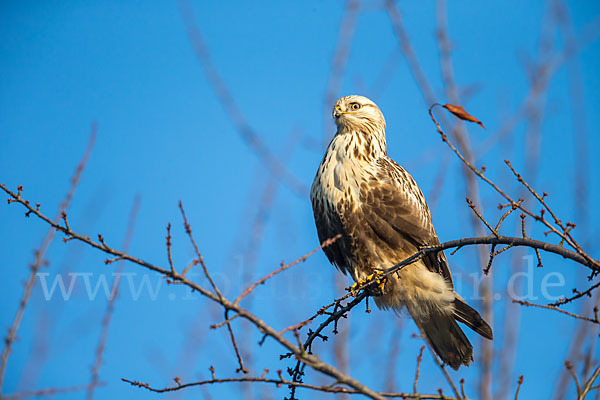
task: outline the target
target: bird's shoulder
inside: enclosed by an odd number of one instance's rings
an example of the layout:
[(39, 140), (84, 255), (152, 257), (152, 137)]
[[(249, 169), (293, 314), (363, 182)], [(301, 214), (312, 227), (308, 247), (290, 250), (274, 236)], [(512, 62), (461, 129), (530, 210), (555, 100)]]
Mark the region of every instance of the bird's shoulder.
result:
[(387, 205), (388, 207), (405, 208), (423, 219), (422, 224), (424, 228), (432, 227), (431, 215), (423, 193), (414, 179), (405, 169), (389, 157), (381, 157), (376, 162), (375, 172), (372, 178), (364, 182), (361, 186), (361, 199), (376, 201), (382, 205)]
[[(440, 244), (432, 222), (431, 215), (424, 196), (416, 182), (404, 168), (386, 156), (378, 161), (377, 180), (368, 185), (364, 185), (361, 191), (362, 208), (371, 226), (381, 237), (386, 238), (388, 243), (392, 244), (396, 240), (406, 241), (412, 245), (415, 250), (424, 246), (434, 246)], [(423, 261), (429, 270), (439, 273), (452, 285), (452, 278), (445, 255), (442, 250), (438, 253), (425, 256)], [(383, 236), (380, 232), (387, 233)], [(392, 228), (387, 230), (388, 225)]]

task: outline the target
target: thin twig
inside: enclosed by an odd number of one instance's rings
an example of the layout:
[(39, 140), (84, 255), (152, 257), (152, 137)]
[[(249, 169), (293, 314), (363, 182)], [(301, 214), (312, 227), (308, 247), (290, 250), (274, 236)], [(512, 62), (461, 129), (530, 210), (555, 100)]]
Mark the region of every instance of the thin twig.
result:
[[(527, 189), (543, 206), (550, 214), (554, 220), (557, 225), (561, 227), (567, 233), (567, 229), (553, 211), (547, 204), (544, 197), (547, 197), (547, 193), (545, 193), (541, 196), (522, 178), (521, 174), (516, 171), (509, 160), (504, 160), (506, 164), (517, 179), (517, 181), (524, 185)], [(569, 234), (568, 236), (574, 243), (576, 243)]]
[(291, 343), (278, 332), (255, 315), (247, 310), (235, 304), (224, 297), (220, 297), (212, 291), (205, 288), (181, 275), (173, 273), (170, 268), (166, 269), (104, 245), (99, 242), (94, 241), (88, 236), (82, 235), (52, 220), (34, 208), (18, 194), (0, 184), (0, 188), (9, 195), (14, 202), (22, 204), (28, 210), (43, 221), (72, 239), (82, 242), (105, 253), (116, 256), (158, 273), (175, 281), (182, 283), (201, 295), (221, 305), (226, 310), (231, 310), (249, 321), (267, 337), (271, 337), (291, 352), (300, 360), (314, 369), (334, 378), (341, 383), (349, 386), (371, 398), (379, 400), (383, 400), (383, 397), (362, 383), (342, 373), (334, 367), (322, 361), (317, 357), (303, 351)]
[(218, 297), (222, 298), (222, 295), (211, 276), (205, 263), (203, 257), (195, 240), (192, 234), (191, 226), (188, 222), (187, 217), (185, 211), (183, 207), (182, 201), (179, 201), (179, 208), (181, 212), (184, 224), (185, 231), (188, 236), (196, 254), (197, 259), (201, 265), (205, 276), (209, 281), (214, 291)]
[(305, 261), (311, 256), (315, 253), (324, 248), (329, 246), (335, 242), (343, 236), (339, 234), (331, 238), (326, 240), (321, 243), (321, 245), (310, 252), (292, 262), (288, 264), (282, 263), (281, 267), (265, 276), (252, 284), (239, 295), (234, 302), (234, 304), (238, 304), (244, 297), (254, 290), (255, 287), (261, 284), (264, 284), (267, 280), (276, 275), (295, 265)]
[[(27, 391), (22, 392), (3, 395), (1, 399), (8, 400), (14, 400), (35, 397), (50, 396), (54, 396), (60, 394), (70, 393), (82, 391), (90, 389), (90, 383), (85, 385), (64, 387), (60, 387), (43, 389)], [(106, 385), (106, 382), (97, 382), (93, 387), (98, 387)]]
[[(263, 377), (254, 377), (232, 378), (217, 379), (213, 377), (213, 379), (189, 383), (171, 387), (159, 388), (152, 387), (147, 383), (122, 378), (122, 381), (137, 387), (143, 388), (153, 392), (160, 393), (171, 392), (195, 386), (223, 383), (256, 382), (273, 384), (278, 387), (284, 385), (315, 390), (321, 392), (341, 394), (365, 394), (360, 391), (338, 386), (336, 381), (333, 385), (328, 385), (320, 386), (287, 380), (280, 376), (280, 379), (275, 379)], [(458, 398), (432, 394), (391, 393), (379, 392), (376, 394), (381, 398), (395, 398), (408, 399), (429, 400), (440, 399), (453, 400), (459, 400)]]
[(579, 395), (578, 400), (584, 400), (586, 396), (591, 390), (600, 388), (600, 386), (596, 386), (596, 387), (593, 386), (594, 382), (598, 377), (600, 374), (600, 364), (595, 370), (592, 375), (585, 384), (582, 389), (581, 392), (580, 397)]
[(210, 325), (210, 329), (217, 329), (223, 326), (224, 326), (234, 320), (238, 317), (239, 317), (239, 314), (236, 314), (232, 317), (231, 317), (228, 319), (216, 324)]
[[(332, 307), (336, 307), (340, 305), (341, 301), (345, 300), (351, 296), (351, 293), (349, 293), (344, 296), (340, 298), (329, 304), (322, 307), (313, 315), (307, 319), (296, 324), (290, 326), (284, 329), (280, 333), (282, 334), (286, 332), (291, 331), (298, 330), (305, 326), (311, 322), (319, 316), (326, 314), (328, 309)], [(328, 315), (338, 315), (334, 313)], [(365, 297), (361, 297), (360, 300), (361, 300)]]
[[(521, 219), (522, 235), (523, 238), (528, 238), (527, 234), (526, 233), (525, 223), (526, 215), (522, 213), (520, 216)], [(542, 264), (541, 256), (538, 249), (535, 249), (536, 256), (538, 261), (538, 267), (543, 267), (543, 262)]]
[[(118, 297), (120, 274), (123, 269), (123, 263), (120, 263), (117, 268), (117, 273), (113, 279), (113, 292), (108, 300), (106, 309), (103, 318), (101, 332), (95, 353), (95, 360), (91, 370), (91, 378), (86, 395), (87, 400), (93, 399), (95, 389), (98, 385), (99, 379), (99, 373), (102, 362), (111, 321), (115, 306), (116, 301)], [(140, 204), (140, 197), (136, 196), (131, 210), (124, 240), (122, 246), (122, 251), (127, 252), (129, 248), (133, 235), (134, 228)]]
[(531, 303), (527, 301), (517, 300), (513, 300), (512, 303), (517, 303), (524, 306), (541, 308), (546, 309), (557, 311), (575, 318), (594, 323), (600, 324), (600, 320), (598, 319), (597, 312), (596, 308), (596, 313), (594, 318), (585, 317), (583, 316), (568, 312), (557, 307), (553, 306), (539, 304)]
[(566, 368), (569, 372), (573, 378), (576, 385), (577, 397), (579, 400), (580, 398), (582, 393), (581, 388), (578, 377), (577, 376), (574, 369), (573, 365), (567, 359), (564, 364)]
[[(169, 265), (171, 269), (172, 273), (175, 273), (175, 270), (172, 258), (171, 249), (172, 244), (171, 241), (172, 238), (170, 228), (171, 230), (171, 223), (168, 223), (167, 228), (166, 245), (167, 249), (167, 253)], [(184, 276), (185, 274), (185, 270), (183, 274)]]
[[(30, 272), (29, 277), (25, 285), (23, 296), (19, 303), (19, 307), (12, 324), (8, 331), (8, 335), (4, 342), (5, 344), (0, 363), (0, 396), (1, 398), (4, 378), (6, 372), (7, 362), (22, 319), (36, 281), (37, 272), (44, 264), (44, 257), (48, 248), (53, 240), (55, 233), (55, 229), (50, 228), (47, 233), (38, 249), (34, 251), (35, 256), (35, 260), (30, 266)], [(57, 214), (52, 222), (57, 225), (63, 217), (66, 222), (66, 211), (69, 207), (74, 195), (82, 174), (89, 159), (96, 139), (97, 131), (97, 125), (94, 121), (92, 125), (89, 140), (85, 151), (71, 178), (71, 183), (66, 195), (61, 203)], [(39, 213), (40, 205), (38, 202), (34, 210)], [(18, 197), (20, 198), (22, 190), (20, 186), (17, 192)], [(12, 200), (17, 201), (13, 195)], [(31, 214), (29, 211), (26, 216)]]
[[(248, 311), (226, 299), (180, 275), (174, 274), (169, 268), (165, 269), (106, 246), (99, 242), (95, 242), (87, 236), (81, 235), (69, 228), (53, 221), (32, 206), (18, 194), (0, 185), (1, 189), (9, 195), (13, 201), (22, 204), (27, 210), (54, 228), (75, 240), (83, 242), (110, 255), (122, 258), (159, 273), (185, 285), (207, 298), (238, 314), (252, 323), (267, 337), (273, 338), (290, 352), (301, 362), (320, 372), (333, 377), (338, 381), (372, 398), (383, 399), (381, 395), (316, 357), (292, 344), (273, 328)], [(384, 274), (390, 274), (430, 253), (450, 248), (479, 244), (512, 244), (516, 246), (527, 246), (541, 249), (558, 254), (582, 264), (588, 266), (588, 261), (580, 254), (562, 247), (530, 239), (521, 238), (488, 236), (486, 237), (466, 238), (444, 243), (439, 246), (425, 248), (420, 250), (412, 256), (384, 272)], [(319, 326), (318, 331), (311, 335), (313, 339), (329, 324), (335, 321), (359, 303), (367, 296), (365, 290), (353, 300), (328, 317), (327, 321)]]
[[(429, 344), (427, 340), (426, 341), (426, 342), (430, 351), (435, 362), (441, 370), (452, 390), (457, 398), (460, 399), (461, 397), (450, 375), (446, 369), (444, 364), (439, 360), (437, 355), (430, 344)], [(440, 390), (440, 395), (441, 393), (441, 388)]]
[(417, 358), (417, 363), (416, 368), (415, 377), (413, 385), (413, 393), (418, 393), (417, 385), (418, 383), (420, 371), (420, 367), (422, 360), (423, 352), (426, 346), (424, 344), (420, 349), (419, 354)]
[(541, 222), (549, 228), (551, 232), (555, 233), (575, 249), (581, 256), (587, 260), (587, 266), (595, 271), (600, 270), (600, 262), (594, 260), (586, 253), (582, 251), (580, 247), (571, 240), (570, 235), (566, 235), (558, 230), (542, 216), (536, 214), (527, 209), (509, 196), (493, 182), (483, 174), (483, 172), (474, 167), (470, 162), (466, 160), (456, 147), (449, 141), (447, 136), (443, 131), (433, 115), (432, 108), (437, 104), (434, 104), (429, 110), (430, 116), (435, 125), (438, 132), (441, 135), (442, 141), (446, 143), (469, 169), (479, 177), (491, 186), (512, 205), (514, 205), (526, 214), (533, 218), (537, 221)]
[(522, 385), (524, 380), (524, 376), (522, 375), (520, 376), (519, 376), (517, 389), (516, 390), (514, 400), (518, 400), (520, 389)]
[(68, 227), (55, 222), (34, 208), (18, 194), (7, 189), (4, 185), (0, 185), (0, 189), (10, 195), (12, 200), (25, 206), (31, 213), (70, 238), (84, 243), (103, 252), (129, 261), (186, 285), (203, 296), (223, 306), (224, 309), (233, 311), (249, 321), (268, 337), (272, 337), (284, 347), (290, 351), (300, 360), (314, 369), (332, 377), (371, 398), (379, 400), (383, 400), (383, 397), (360, 382), (342, 373), (334, 367), (307, 353), (292, 344), (274, 329), (263, 321), (253, 314), (228, 300), (178, 274), (174, 274), (170, 269), (163, 268), (104, 245), (102, 243), (93, 241), (90, 237), (79, 234)]
[(498, 237), (499, 235), (496, 229), (493, 228), (481, 214), (477, 209), (474, 203), (467, 197), (466, 200), (468, 204), (468, 205), (476, 215), (494, 235), (494, 236)]
[[(225, 299), (216, 285), (210, 274), (193, 236), (190, 224), (189, 224), (181, 201), (179, 201), (179, 206), (184, 223), (185, 230), (194, 248), (198, 261), (202, 267), (205, 276), (209, 281), (211, 286), (218, 297), (222, 300)], [(236, 342), (234, 333), (230, 323), (227, 322), (228, 331), (237, 360), (239, 364), (238, 372), (240, 371), (244, 373), (248, 372), (244, 366), (242, 358)], [(229, 322), (228, 313), (229, 309), (225, 309), (225, 320)]]
[[(509, 210), (504, 213), (499, 220), (495, 228), (496, 231), (498, 231), (501, 225), (508, 216), (519, 207), (517, 206), (520, 205), (523, 201), (521, 198), (517, 203), (517, 205), (508, 205), (510, 206)], [(501, 205), (499, 205), (499, 209), (501, 209), (504, 207)]]
[[(397, 271), (404, 266), (417, 261), (425, 255), (452, 248), (457, 248), (474, 245), (484, 245), (499, 244), (535, 248), (562, 256), (594, 270), (600, 270), (600, 261), (591, 259), (591, 262), (581, 254), (557, 245), (529, 238), (524, 238), (505, 236), (484, 236), (478, 237), (464, 238), (448, 241), (436, 246), (425, 247), (401, 262), (387, 269), (384, 273), (386, 276)], [(57, 230), (62, 232), (67, 236), (71, 237), (75, 240), (81, 241), (106, 253), (117, 256), (145, 267), (154, 271), (163, 273), (163, 269), (129, 255), (110, 248), (105, 248), (102, 244), (95, 242), (88, 237), (78, 234), (71, 229), (54, 222), (42, 213), (31, 206), (28, 201), (24, 200), (21, 196), (7, 188), (4, 184), (0, 184), (0, 189), (9, 195), (13, 201), (21, 204), (25, 207), (33, 214)], [(168, 275), (171, 276), (170, 270)]]
[(591, 292), (599, 287), (600, 287), (600, 282), (597, 283), (591, 286), (586, 290), (582, 292), (580, 292), (575, 289), (573, 289), (573, 293), (575, 293), (575, 295), (571, 297), (567, 297), (560, 299), (556, 302), (548, 304), (550, 306), (558, 306), (566, 304), (571, 302), (584, 296), (588, 296), (591, 297)]

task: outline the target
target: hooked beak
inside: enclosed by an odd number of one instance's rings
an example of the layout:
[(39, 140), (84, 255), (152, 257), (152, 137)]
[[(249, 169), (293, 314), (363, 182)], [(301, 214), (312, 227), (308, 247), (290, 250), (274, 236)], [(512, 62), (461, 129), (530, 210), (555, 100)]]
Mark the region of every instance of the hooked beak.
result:
[(344, 113), (339, 105), (336, 105), (333, 112), (333, 117), (336, 118), (337, 118)]

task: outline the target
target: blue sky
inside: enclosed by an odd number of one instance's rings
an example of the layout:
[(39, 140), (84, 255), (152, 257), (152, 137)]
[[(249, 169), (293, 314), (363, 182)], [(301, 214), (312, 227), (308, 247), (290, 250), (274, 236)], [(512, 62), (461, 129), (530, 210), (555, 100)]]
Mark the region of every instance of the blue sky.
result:
[[(176, 264), (183, 267), (194, 257), (182, 226), (177, 203), (182, 199), (202, 253), (227, 295), (234, 297), (250, 282), (277, 267), (281, 260), (290, 261), (318, 246), (309, 200), (279, 183), (257, 249), (257, 267), (248, 266), (248, 245), (261, 199), (273, 177), (243, 140), (215, 94), (190, 43), (177, 2), (5, 2), (0, 5), (0, 181), (12, 188), (23, 184), (25, 198), (42, 203), (42, 211), (54, 215), (88, 140), (92, 122), (99, 124), (96, 144), (69, 212), (71, 227), (94, 238), (100, 232), (116, 248), (123, 240), (131, 207), (137, 194), (141, 201), (130, 252), (157, 264), (166, 265), (165, 226), (173, 222), (173, 252)], [(194, 16), (214, 62), (251, 127), (299, 180), (309, 187), (323, 152), (322, 141), (335, 130), (324, 100), (345, 5), (338, 1), (269, 2), (259, 5), (243, 2), (193, 2)], [(441, 143), (427, 113), (427, 106), (399, 49), (390, 21), (379, 2), (362, 2), (339, 95), (354, 93), (368, 95), (380, 106), (388, 122), (388, 154), (411, 172), (429, 198), (441, 167), (448, 170), (432, 215), (441, 241), (473, 235), (460, 164), (453, 155), (445, 168), (449, 150)], [(119, 382), (122, 376), (167, 386), (175, 375), (189, 380), (208, 375), (208, 366), (214, 364), (220, 377), (235, 375), (235, 360), (223, 333), (207, 329), (223, 315), (218, 309), (132, 265), (124, 266), (136, 286), (145, 278), (159, 287), (156, 298), (144, 291), (136, 300), (125, 285), (116, 307), (100, 377), (108, 386), (98, 389), (97, 397), (148, 398), (150, 394)], [(502, 3), (449, 3), (447, 12), (456, 81), (461, 89), (474, 89), (462, 104), (486, 124), (487, 131), (468, 125), (468, 134), (476, 150), (516, 111), (530, 89), (527, 70), (538, 58), (540, 33), (549, 14), (544, 3), (511, 1)], [(594, 128), (600, 125), (600, 42), (589, 39), (570, 61), (583, 88), (583, 108), (574, 108), (570, 95), (568, 64), (561, 65), (548, 87), (540, 133), (540, 164), (534, 181), (564, 220), (575, 220), (591, 254), (598, 258), (599, 209), (591, 207), (584, 221), (574, 219), (600, 196), (600, 160), (593, 156), (600, 143)], [(38, 281), (10, 359), (3, 392), (88, 383), (106, 298), (89, 300), (80, 274), (69, 302), (56, 295), (46, 302)], [(416, 329), (409, 320), (386, 313), (355, 311), (349, 323), (351, 347), (368, 341), (368, 352), (350, 352), (352, 376), (383, 390), (379, 373), (395, 334), (400, 344), (396, 381), (398, 390), (410, 390), (419, 343), (409, 337)], [(304, 318), (335, 297), (333, 286), (335, 271), (320, 253), (259, 289), (252, 301), (252, 310), (280, 329)], [(554, 389), (546, 380), (562, 371), (568, 345), (555, 337), (573, 332), (580, 322), (539, 310), (522, 309), (517, 364), (510, 383), (525, 373), (524, 398), (548, 398)], [(10, 326), (33, 255), (47, 229), (39, 220), (25, 218), (17, 205), (0, 207), (2, 264), (0, 326)], [(441, 77), (434, 2), (402, 3), (398, 5), (418, 59), (441, 104), (447, 102)], [(91, 273), (92, 284), (116, 269), (103, 263), (105, 256), (76, 243), (56, 240), (47, 252), (49, 280), (61, 273)], [(522, 171), (531, 155), (525, 140), (528, 124), (521, 121), (508, 138), (477, 160), (489, 174), (518, 198), (519, 189), (501, 160), (509, 159)], [(588, 199), (574, 197), (574, 181), (579, 159), (573, 122), (577, 118), (588, 126)], [(586, 271), (574, 264), (546, 255), (544, 268), (531, 279), (537, 296), (546, 273), (561, 272), (566, 282), (557, 295), (570, 293)], [(600, 3), (569, 3), (569, 12), (577, 38), (597, 30)], [(501, 354), (505, 289), (511, 258), (499, 259), (495, 291), (501, 295), (494, 324), (497, 355)], [(472, 288), (467, 275), (481, 270), (469, 248), (450, 258), (467, 299)], [(256, 372), (290, 366), (277, 358), (282, 349), (269, 342), (254, 359)], [(440, 386), (441, 376), (427, 356), (420, 388), (432, 393)], [(488, 217), (496, 220), (498, 197), (482, 185), (482, 197)], [(242, 341), (252, 349), (261, 334), (243, 325), (236, 326)], [(468, 391), (474, 394), (478, 375), (473, 367), (454, 375), (466, 378)], [(209, 388), (215, 398), (240, 394), (238, 385)], [(553, 45), (562, 50), (565, 36), (560, 31), (551, 35)], [(179, 395), (189, 399), (203, 392), (193, 389)], [(508, 234), (515, 229), (516, 217), (507, 228)], [(544, 239), (542, 228), (531, 232)], [(525, 262), (517, 264), (517, 270), (526, 270)], [(470, 334), (477, 350), (480, 341)], [(63, 398), (81, 398), (79, 392)], [(319, 398), (307, 391), (304, 398)]]

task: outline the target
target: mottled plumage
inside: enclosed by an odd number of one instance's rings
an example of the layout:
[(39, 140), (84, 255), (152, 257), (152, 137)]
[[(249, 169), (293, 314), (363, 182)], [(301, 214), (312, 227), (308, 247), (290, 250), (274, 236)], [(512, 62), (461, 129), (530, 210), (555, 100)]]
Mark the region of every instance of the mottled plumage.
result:
[[(318, 169), (311, 191), (311, 199), (319, 238), (321, 242), (342, 233), (342, 238), (323, 250), (332, 264), (358, 282), (377, 271), (387, 269), (413, 254), (421, 247), (440, 243), (433, 226), (430, 213), (423, 194), (414, 180), (402, 167), (386, 156), (385, 120), (379, 108), (370, 100), (361, 96), (345, 96), (336, 101), (333, 112), (338, 128)], [(384, 294), (374, 298), (379, 308), (400, 310), (406, 308), (442, 360), (455, 369), (462, 365), (469, 365), (473, 354), (472, 346), (456, 322), (462, 322), (486, 338), (492, 339), (491, 327), (454, 291), (452, 278), (444, 252), (438, 252), (410, 265), (390, 277), (385, 286)]]

